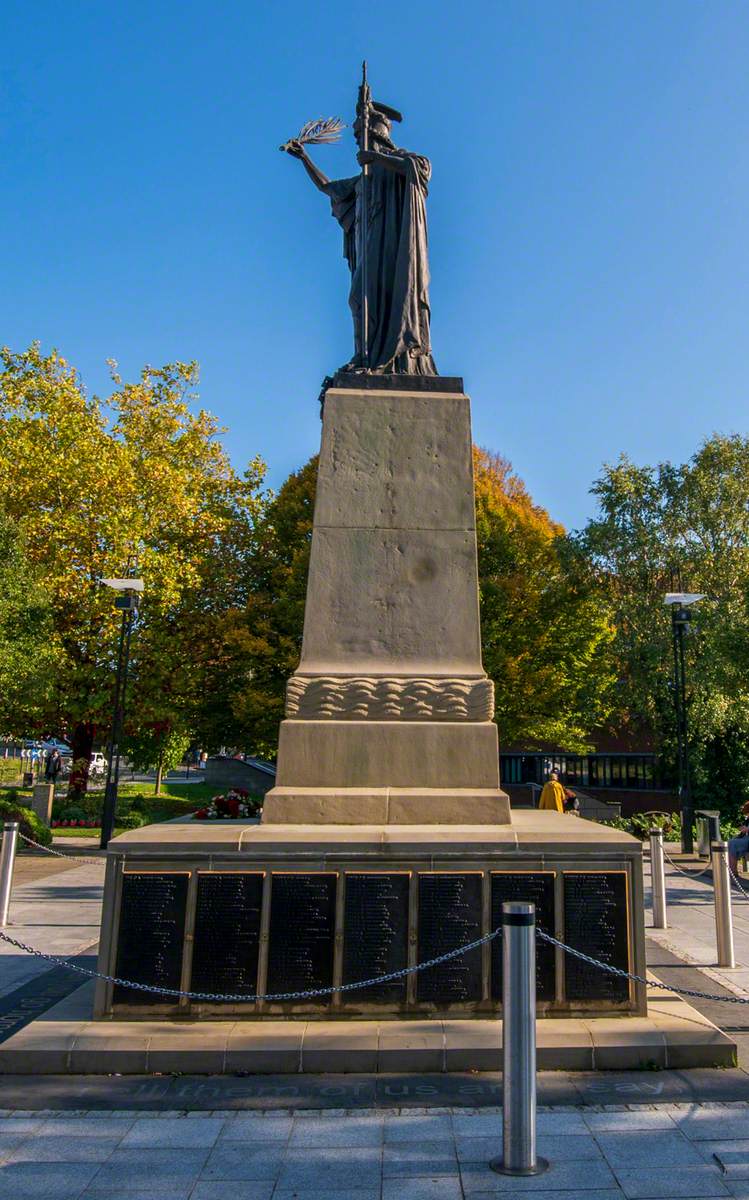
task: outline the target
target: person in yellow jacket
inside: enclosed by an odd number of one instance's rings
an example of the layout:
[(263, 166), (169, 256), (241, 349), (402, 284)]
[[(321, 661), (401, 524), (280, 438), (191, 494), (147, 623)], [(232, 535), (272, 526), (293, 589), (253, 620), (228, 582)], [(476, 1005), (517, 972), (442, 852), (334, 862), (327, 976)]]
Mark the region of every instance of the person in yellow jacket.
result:
[(558, 772), (552, 769), (549, 779), (542, 789), (539, 802), (539, 809), (544, 810), (550, 810), (564, 813), (565, 807), (566, 790), (560, 782)]

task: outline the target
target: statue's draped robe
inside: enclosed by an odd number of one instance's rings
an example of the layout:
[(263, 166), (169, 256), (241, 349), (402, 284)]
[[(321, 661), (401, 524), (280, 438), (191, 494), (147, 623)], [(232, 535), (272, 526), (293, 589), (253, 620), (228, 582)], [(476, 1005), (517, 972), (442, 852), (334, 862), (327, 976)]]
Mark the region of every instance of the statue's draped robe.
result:
[[(405, 160), (405, 174), (374, 164), (370, 166), (367, 179), (367, 245), (368, 367), (374, 372), (437, 375), (431, 353), (426, 201), (432, 164), (423, 157), (398, 149), (397, 155)], [(324, 188), (331, 200), (333, 214), (344, 230), (344, 254), (351, 270), (352, 280), (349, 303), (353, 314), (356, 352), (354, 363), (361, 364), (361, 329), (362, 273), (359, 249), (362, 205), (362, 176), (329, 182)]]

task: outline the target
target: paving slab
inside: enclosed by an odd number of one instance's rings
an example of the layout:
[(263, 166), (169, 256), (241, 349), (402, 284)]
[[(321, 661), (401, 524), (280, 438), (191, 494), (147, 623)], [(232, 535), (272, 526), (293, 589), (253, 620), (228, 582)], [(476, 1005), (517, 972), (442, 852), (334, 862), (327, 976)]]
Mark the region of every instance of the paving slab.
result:
[(692, 1165), (683, 1168), (673, 1167), (648, 1167), (616, 1170), (616, 1178), (627, 1200), (698, 1200), (703, 1197), (724, 1197), (731, 1194), (720, 1178), (716, 1168), (707, 1165), (699, 1166)]

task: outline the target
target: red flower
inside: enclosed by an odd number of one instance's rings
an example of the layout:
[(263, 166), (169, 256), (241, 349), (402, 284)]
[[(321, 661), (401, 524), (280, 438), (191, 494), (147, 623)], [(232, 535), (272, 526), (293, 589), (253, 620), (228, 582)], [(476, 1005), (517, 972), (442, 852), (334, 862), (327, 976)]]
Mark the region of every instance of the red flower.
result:
[(238, 799), (232, 797), (227, 802), (227, 808), (231, 817), (236, 818), (239, 814), (240, 803)]
[(193, 814), (195, 819), (203, 820), (208, 818), (208, 812), (206, 808), (203, 808), (198, 810)]

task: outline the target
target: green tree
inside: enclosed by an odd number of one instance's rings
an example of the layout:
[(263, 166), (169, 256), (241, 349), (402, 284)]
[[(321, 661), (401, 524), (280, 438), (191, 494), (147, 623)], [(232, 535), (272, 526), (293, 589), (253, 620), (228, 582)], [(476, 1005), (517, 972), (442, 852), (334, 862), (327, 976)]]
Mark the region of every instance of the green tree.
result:
[(608, 716), (612, 678), (608, 648), (613, 634), (605, 607), (583, 560), (544, 509), (535, 504), (506, 459), (475, 448), (474, 463), (483, 663), (495, 684), (496, 712), (502, 743), (535, 750), (550, 746), (582, 752), (589, 748), (592, 733)]
[(665, 760), (673, 765), (675, 729), (672, 672), (671, 623), (662, 599), (667, 591), (681, 590), (706, 593), (707, 598), (695, 607), (692, 634), (687, 640), (688, 696), (693, 787), (698, 800), (733, 810), (749, 798), (749, 438), (716, 435), (705, 441), (688, 463), (639, 467), (623, 456), (616, 465), (606, 466), (593, 488), (600, 511), (576, 539), (579, 550), (592, 564), (600, 589), (610, 607), (616, 631), (613, 649), (618, 680), (614, 696), (616, 721), (648, 730)]
[(162, 719), (149, 725), (142, 721), (135, 727), (130, 729), (126, 741), (128, 757), (137, 770), (145, 771), (156, 770), (155, 794), (160, 796), (164, 774), (180, 765), (190, 745), (190, 734), (184, 730), (174, 727), (168, 719)]
[(243, 476), (234, 471), (220, 442), (217, 421), (197, 405), (195, 364), (176, 363), (157, 369), (146, 367), (137, 383), (124, 383), (113, 370), (114, 391), (104, 400), (87, 396), (76, 372), (55, 352), (44, 356), (36, 344), (22, 354), (0, 351), (0, 510), (17, 522), (23, 515), (28, 563), (43, 573), (50, 604), (58, 657), (54, 697), (40, 700), (38, 724), (70, 734), (79, 771), (73, 786), (84, 788), (92, 744), (109, 726), (119, 620), (109, 591), (100, 584), (102, 577), (140, 575), (146, 584), (133, 638), (132, 674), (128, 697), (128, 728), (136, 739), (139, 727), (166, 720), (175, 728), (190, 730), (200, 725), (208, 642), (222, 613), (246, 602), (255, 523), (263, 510), (263, 463), (254, 459)]
[(286, 681), (296, 668), (300, 657), (317, 475), (317, 456), (288, 478), (257, 524), (250, 593), (245, 611), (226, 614), (224, 646), (231, 659), (235, 678), (246, 681), (236, 692), (232, 704), (237, 740), (263, 756), (275, 759), (279, 724), (283, 717)]

